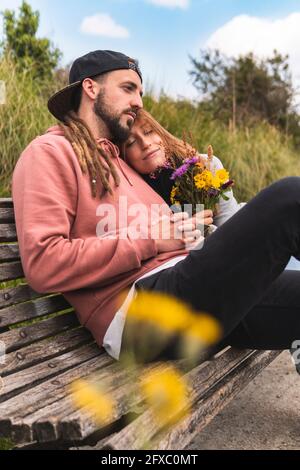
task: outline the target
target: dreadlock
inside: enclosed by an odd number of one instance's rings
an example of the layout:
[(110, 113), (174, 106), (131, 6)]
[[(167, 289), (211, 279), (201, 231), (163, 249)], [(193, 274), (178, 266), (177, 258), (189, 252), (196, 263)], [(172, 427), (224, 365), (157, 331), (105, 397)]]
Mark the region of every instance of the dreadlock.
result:
[[(113, 193), (109, 180), (110, 176), (112, 176), (116, 185), (119, 186), (120, 182), (120, 178), (113, 163), (108, 155), (96, 141), (87, 125), (85, 123), (74, 111), (70, 111), (65, 117), (65, 122), (59, 124), (65, 136), (70, 143), (78, 159), (83, 174), (89, 174), (92, 196), (95, 199), (97, 195), (97, 180), (100, 179), (103, 189), (111, 194)], [(103, 165), (103, 159), (106, 163), (107, 167)], [(102, 196), (102, 192), (100, 192), (100, 197)]]

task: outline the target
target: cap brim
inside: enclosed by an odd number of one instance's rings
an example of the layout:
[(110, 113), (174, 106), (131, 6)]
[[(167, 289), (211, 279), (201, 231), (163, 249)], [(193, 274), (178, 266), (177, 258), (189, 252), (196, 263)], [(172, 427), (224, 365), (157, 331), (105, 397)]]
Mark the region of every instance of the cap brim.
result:
[(81, 80), (77, 82), (73, 83), (55, 93), (48, 101), (48, 108), (51, 114), (58, 120), (63, 121), (66, 115), (72, 108), (72, 101), (74, 90), (81, 84)]

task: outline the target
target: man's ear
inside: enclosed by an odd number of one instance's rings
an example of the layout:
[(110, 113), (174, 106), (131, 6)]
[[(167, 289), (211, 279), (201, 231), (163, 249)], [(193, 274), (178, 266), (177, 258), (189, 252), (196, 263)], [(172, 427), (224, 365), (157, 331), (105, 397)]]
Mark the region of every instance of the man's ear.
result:
[(99, 91), (97, 82), (96, 82), (90, 78), (87, 78), (83, 80), (82, 84), (82, 88), (85, 93), (90, 99), (95, 100), (95, 99), (97, 96)]

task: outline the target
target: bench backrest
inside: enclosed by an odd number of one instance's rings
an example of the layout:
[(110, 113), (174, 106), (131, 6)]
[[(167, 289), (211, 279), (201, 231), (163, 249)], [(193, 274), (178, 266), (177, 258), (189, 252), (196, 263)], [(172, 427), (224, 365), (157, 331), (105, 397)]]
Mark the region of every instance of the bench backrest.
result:
[(77, 318), (74, 314), (74, 310), (61, 294), (39, 294), (30, 287), (25, 279), (19, 252), (12, 200), (1, 198), (0, 203), (0, 319), (0, 340), (6, 344), (6, 354), (40, 340), (74, 328), (79, 325)]

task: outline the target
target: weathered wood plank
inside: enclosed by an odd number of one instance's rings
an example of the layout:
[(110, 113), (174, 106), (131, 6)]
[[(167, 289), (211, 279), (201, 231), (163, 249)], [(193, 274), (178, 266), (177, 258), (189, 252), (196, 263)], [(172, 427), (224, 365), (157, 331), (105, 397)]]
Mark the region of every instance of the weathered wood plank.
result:
[[(33, 415), (26, 417), (26, 424), (32, 423), (35, 433), (35, 438), (40, 442), (47, 442), (62, 439), (67, 435), (67, 440), (73, 440), (73, 435), (82, 436), (79, 440), (83, 440), (82, 429), (82, 421), (79, 422), (78, 417), (85, 421), (85, 433), (88, 436), (97, 431), (98, 433), (101, 428), (96, 422), (91, 414), (84, 409), (76, 409), (71, 396), (66, 396), (61, 402), (55, 403), (39, 411)], [(112, 395), (116, 404), (116, 409), (110, 420), (105, 427), (113, 429), (115, 423), (129, 411), (140, 403), (140, 396), (135, 394), (136, 386), (127, 370), (115, 363), (98, 371), (97, 377), (89, 377), (89, 381), (94, 379), (95, 384), (99, 383), (107, 393)], [(147, 367), (148, 370), (153, 370), (159, 364), (155, 363)], [(128, 397), (133, 399), (128, 401)], [(67, 423), (67, 428), (63, 423)]]
[(77, 328), (77, 329), (65, 332), (49, 339), (49, 338), (30, 345), (19, 350), (6, 354), (4, 364), (0, 364), (0, 375), (3, 377), (14, 373), (37, 364), (43, 361), (52, 359), (54, 357), (67, 352), (85, 344), (93, 342), (92, 334), (84, 328)]
[(173, 450), (178, 449), (178, 443), (179, 441), (182, 449), (186, 448), (197, 434), (202, 431), (221, 410), (234, 398), (266, 367), (282, 352), (280, 351), (257, 351), (244, 361), (238, 368), (234, 369), (225, 377), (223, 381), (216, 384), (213, 391), (196, 404), (195, 412), (163, 437), (159, 436), (156, 442), (157, 450), (168, 449)]
[[(1, 315), (1, 308), (8, 307), (8, 306), (35, 299), (40, 297), (44, 297), (45, 294), (38, 293), (31, 288), (28, 284), (22, 284), (18, 286), (2, 289), (0, 291), (0, 317)], [(1, 328), (1, 322), (0, 325)]]
[(35, 342), (46, 338), (75, 327), (79, 325), (79, 323), (75, 313), (68, 313), (27, 326), (14, 329), (0, 334), (0, 341), (3, 341), (6, 346), (6, 353), (14, 351)]
[(0, 391), (0, 403), (26, 390), (32, 389), (36, 385), (47, 379), (58, 376), (61, 373), (99, 355), (99, 348), (95, 342), (90, 344), (81, 346), (78, 348), (46, 361), (36, 365), (7, 376), (2, 378), (2, 387)]
[(1, 208), (1, 205), (0, 208), (0, 224), (9, 223), (15, 223), (15, 220), (14, 211), (12, 207)]
[(1, 244), (0, 247), (0, 262), (3, 262), (16, 261), (20, 260), (19, 245), (15, 243), (13, 244)]
[(0, 198), (0, 208), (6, 208), (13, 207), (13, 203), (12, 198)]
[[(189, 382), (195, 383), (195, 389), (202, 394), (217, 381), (246, 358), (254, 352), (250, 350), (239, 351), (231, 349), (225, 350), (223, 354), (205, 363), (200, 364), (187, 375)], [(61, 418), (60, 427), (60, 435), (63, 439), (68, 435), (75, 440), (85, 438), (97, 430), (97, 425), (95, 420), (91, 417), (87, 417), (80, 409), (65, 418)], [(120, 395), (116, 400), (121, 403), (128, 403), (129, 396), (134, 394), (134, 406), (140, 406), (142, 401), (138, 391), (137, 384), (134, 384), (134, 391), (129, 387), (120, 390)], [(122, 404), (118, 411), (119, 414), (113, 416), (114, 421), (120, 418), (129, 411), (128, 404), (126, 410)], [(158, 429), (150, 423), (148, 431), (149, 435), (149, 440)], [(172, 364), (176, 364), (173, 360)], [(114, 391), (114, 399), (116, 394)]]
[(15, 224), (0, 224), (0, 242), (13, 242), (17, 241), (17, 235), (16, 228)]
[(61, 294), (56, 296), (38, 298), (32, 301), (27, 302), (7, 307), (0, 310), (0, 328), (8, 326), (25, 321), (41, 317), (45, 315), (50, 314), (71, 308), (70, 304), (69, 304)]
[(24, 275), (24, 274), (21, 262), (14, 262), (10, 263), (6, 263), (0, 264), (0, 282), (4, 282), (6, 281), (13, 280), (26, 277)]
[[(191, 384), (191, 397), (193, 401), (195, 410), (190, 417), (177, 424), (174, 429), (169, 432), (162, 441), (157, 437), (159, 427), (153, 418), (150, 410), (147, 410), (135, 420), (106, 442), (106, 449), (121, 450), (132, 450), (141, 448), (147, 442), (151, 442), (155, 443), (155, 448), (182, 449), (187, 446), (191, 440), (199, 430), (197, 426), (202, 422), (203, 426), (219, 412), (224, 401), (228, 400), (240, 392), (259, 371), (273, 360), (280, 353), (277, 351), (253, 351), (249, 356), (238, 365), (223, 376), (222, 381), (214, 381), (210, 384), (216, 387), (206, 387), (206, 393), (196, 388), (198, 384), (197, 374), (194, 374)], [(206, 414), (206, 403), (208, 404), (209, 412)]]
[(32, 393), (24, 392), (0, 404), (0, 419), (1, 433), (3, 437), (11, 438), (16, 444), (21, 443), (29, 443), (35, 441), (32, 426), (24, 423), (25, 417), (31, 413), (63, 398), (69, 393), (68, 387), (72, 382), (80, 377), (84, 378), (86, 376), (96, 372), (106, 366), (111, 364), (114, 360), (106, 354), (103, 354), (90, 360), (79, 366), (75, 367), (53, 379), (48, 380), (33, 388)]

